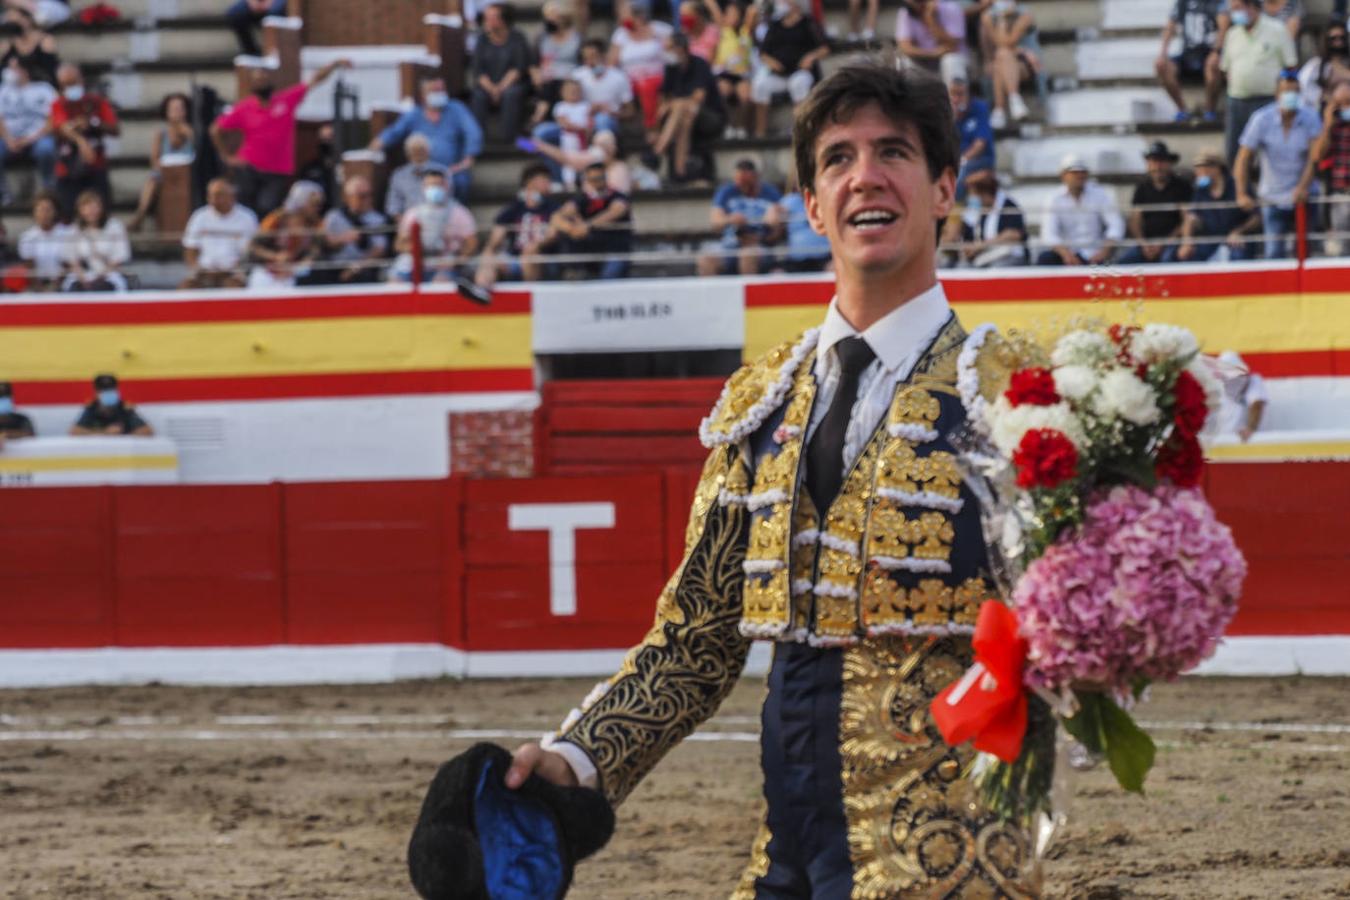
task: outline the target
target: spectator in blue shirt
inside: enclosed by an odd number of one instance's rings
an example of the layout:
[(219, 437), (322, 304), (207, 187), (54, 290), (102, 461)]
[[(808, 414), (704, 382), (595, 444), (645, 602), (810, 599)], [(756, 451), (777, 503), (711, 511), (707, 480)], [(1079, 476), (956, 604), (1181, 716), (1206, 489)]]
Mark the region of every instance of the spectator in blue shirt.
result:
[(1199, 153), (1193, 162), (1195, 185), (1192, 208), (1186, 210), (1182, 228), (1182, 240), (1171, 258), (1165, 257), (1163, 261), (1204, 262), (1213, 259), (1220, 261), (1242, 261), (1250, 258), (1252, 253), (1244, 236), (1259, 230), (1261, 218), (1257, 212), (1245, 210), (1237, 206), (1235, 185), (1221, 154), (1213, 149)]
[(761, 180), (755, 162), (747, 157), (736, 162), (733, 180), (721, 186), (714, 196), (710, 224), (723, 232), (715, 252), (702, 254), (698, 262), (699, 275), (706, 276), (738, 272), (744, 275), (763, 273), (766, 257), (765, 250), (781, 237), (782, 228), (768, 221), (768, 212), (783, 199), (777, 188)]
[(827, 237), (815, 231), (809, 221), (795, 168), (791, 167), (786, 186), (787, 192), (779, 203), (769, 211), (765, 221), (772, 226), (781, 225), (786, 229), (786, 252), (780, 256), (779, 267), (788, 272), (818, 272), (824, 270), (831, 261), (831, 246)]
[[(1290, 240), (1295, 228), (1295, 208), (1308, 200), (1316, 169), (1309, 150), (1321, 135), (1322, 121), (1318, 114), (1302, 105), (1296, 69), (1285, 69), (1280, 73), (1275, 101), (1257, 110), (1248, 121), (1239, 140), (1239, 150), (1234, 166), (1237, 200), (1242, 209), (1253, 210), (1260, 206), (1265, 237), (1265, 255), (1268, 260), (1290, 256)], [(1260, 155), (1260, 180), (1255, 199), (1249, 189), (1252, 162)]]
[(422, 102), (410, 109), (378, 135), (371, 143), (371, 149), (386, 151), (400, 144), (411, 134), (422, 134), (430, 141), (430, 159), (446, 168), (452, 179), (452, 192), (456, 200), (463, 202), (467, 199), (471, 184), (471, 169), (483, 146), (483, 130), (465, 104), (449, 96), (443, 78), (431, 77), (423, 80), (420, 85)]
[(953, 108), (959, 137), (960, 167), (957, 177), (957, 202), (963, 202), (966, 196), (968, 175), (973, 172), (994, 169), (996, 164), (994, 132), (990, 120), (990, 111), (987, 102), (971, 97), (968, 82), (961, 78), (953, 78), (949, 84), (949, 94)]

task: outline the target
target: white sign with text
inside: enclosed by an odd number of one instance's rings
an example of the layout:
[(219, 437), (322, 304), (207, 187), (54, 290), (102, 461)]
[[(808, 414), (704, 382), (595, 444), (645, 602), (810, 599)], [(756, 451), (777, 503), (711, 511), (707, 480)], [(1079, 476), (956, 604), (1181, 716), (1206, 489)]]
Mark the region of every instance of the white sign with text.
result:
[(636, 279), (576, 284), (546, 284), (532, 285), (533, 348), (536, 353), (637, 352), (649, 351), (740, 349), (745, 343), (745, 321), (742, 283), (731, 279), (701, 279), (690, 282)]

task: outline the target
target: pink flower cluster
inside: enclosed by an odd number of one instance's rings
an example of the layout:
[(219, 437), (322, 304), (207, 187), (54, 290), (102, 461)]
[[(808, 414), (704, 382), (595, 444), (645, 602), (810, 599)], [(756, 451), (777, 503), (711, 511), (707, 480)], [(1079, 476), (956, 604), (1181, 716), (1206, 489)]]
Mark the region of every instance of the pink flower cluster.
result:
[(1087, 681), (1123, 698), (1136, 679), (1171, 680), (1209, 657), (1234, 613), (1247, 566), (1227, 527), (1216, 520), (1213, 510), (1198, 490), (1161, 486), (1151, 491), (1131, 485), (1114, 488), (1090, 502), (1083, 526), (1065, 531), (1043, 555), (1031, 563), (1014, 591), (1013, 602), (1029, 646), (1027, 684), (1057, 690)]

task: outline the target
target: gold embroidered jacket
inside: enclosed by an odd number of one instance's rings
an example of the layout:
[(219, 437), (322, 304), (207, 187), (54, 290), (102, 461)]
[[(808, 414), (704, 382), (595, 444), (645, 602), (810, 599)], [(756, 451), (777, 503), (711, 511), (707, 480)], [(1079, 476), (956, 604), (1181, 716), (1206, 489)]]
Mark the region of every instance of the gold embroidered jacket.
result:
[(686, 534), (686, 556), (659, 597), (653, 629), (626, 657), (617, 674), (597, 687), (563, 724), (557, 737), (585, 749), (597, 767), (601, 788), (612, 803), (619, 804), (666, 752), (713, 714), (740, 674), (752, 638), (803, 641), (835, 647), (882, 635), (964, 636), (972, 632), (979, 604), (990, 595), (976, 505), (964, 490), (946, 435), (965, 420), (956, 387), (956, 361), (966, 335), (953, 317), (896, 391), (889, 411), (846, 478), (838, 497), (821, 520), (802, 484), (802, 447), (817, 387), (812, 374), (817, 330), (778, 348), (734, 374), (700, 433), (710, 452), (696, 494)]

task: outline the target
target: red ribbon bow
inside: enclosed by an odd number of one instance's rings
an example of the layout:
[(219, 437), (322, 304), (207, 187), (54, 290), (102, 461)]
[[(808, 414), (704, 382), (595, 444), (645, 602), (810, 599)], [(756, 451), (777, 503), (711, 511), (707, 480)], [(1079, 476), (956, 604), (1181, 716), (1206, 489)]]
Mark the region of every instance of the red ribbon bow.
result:
[(1022, 679), (1028, 644), (1019, 634), (1016, 614), (1001, 602), (990, 600), (982, 603), (973, 640), (976, 663), (957, 681), (942, 691), (930, 705), (933, 717), (947, 744), (955, 746), (973, 738), (975, 749), (995, 755), (1006, 763), (1013, 763), (1020, 754), (1027, 725), (1027, 701)]

